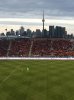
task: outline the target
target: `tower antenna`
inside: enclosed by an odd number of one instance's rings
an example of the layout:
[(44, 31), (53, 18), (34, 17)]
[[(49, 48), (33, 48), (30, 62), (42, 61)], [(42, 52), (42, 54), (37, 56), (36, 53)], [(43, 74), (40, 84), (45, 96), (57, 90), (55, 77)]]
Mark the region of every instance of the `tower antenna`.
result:
[(43, 20), (42, 18), (43, 26), (43, 36), (44, 34), (44, 24), (45, 20), (44, 15), (44, 9), (43, 11)]

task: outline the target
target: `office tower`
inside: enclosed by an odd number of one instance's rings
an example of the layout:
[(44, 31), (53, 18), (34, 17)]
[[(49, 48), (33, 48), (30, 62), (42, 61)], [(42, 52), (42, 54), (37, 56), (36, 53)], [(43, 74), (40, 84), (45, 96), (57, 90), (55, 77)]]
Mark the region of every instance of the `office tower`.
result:
[(15, 35), (15, 33), (13, 29), (11, 29), (11, 33), (10, 31), (11, 35)]
[(36, 29), (35, 37), (41, 37), (41, 33), (40, 29)]
[(27, 29), (27, 36), (31, 37), (31, 33), (32, 33), (30, 29)]
[(49, 26), (49, 36), (50, 38), (54, 38), (55, 37), (54, 34), (54, 26)]
[(25, 27), (21, 26), (20, 30), (20, 34), (21, 36), (24, 32), (24, 28)]
[(56, 26), (55, 30), (55, 34), (54, 32), (55, 35), (55, 38), (64, 38), (65, 34), (65, 27)]
[(47, 38), (48, 34), (47, 35), (47, 31), (48, 30), (44, 29), (44, 38)]

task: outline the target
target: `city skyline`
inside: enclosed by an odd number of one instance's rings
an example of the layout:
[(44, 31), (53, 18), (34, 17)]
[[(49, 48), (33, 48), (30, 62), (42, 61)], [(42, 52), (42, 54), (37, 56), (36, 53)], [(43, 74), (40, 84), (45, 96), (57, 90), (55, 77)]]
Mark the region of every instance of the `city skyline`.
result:
[(44, 27), (44, 22), (45, 20), (43, 15), (43, 21), (42, 19), (43, 25), (43, 27), (42, 32), (40, 29), (36, 29), (35, 31), (30, 30), (29, 27), (26, 31), (25, 29), (22, 25), (18, 30), (14, 31), (14, 29), (9, 30), (9, 31), (6, 29), (5, 28), (6, 34), (2, 33), (1, 33), (0, 37), (3, 38), (17, 38), (15, 37), (23, 38), (21, 37), (26, 38), (51, 38), (49, 39), (53, 38), (57, 38), (68, 39), (74, 39), (74, 35), (72, 33), (71, 35), (67, 33), (66, 27), (58, 26), (49, 26), (49, 30), (46, 30)]
[[(43, 28), (42, 19), (26, 19), (22, 18), (24, 19), (18, 18), (13, 18), (15, 19), (11, 18), (1, 18), (0, 23), (1, 21), (0, 26), (0, 33), (5, 32), (6, 27), (7, 28), (9, 32), (10, 29), (14, 29), (15, 31), (21, 27), (22, 25), (27, 31), (28, 28), (32, 30), (32, 31), (36, 31), (34, 30), (38, 29), (42, 30)], [(66, 29), (68, 33), (69, 34), (73, 33), (74, 35), (74, 30), (73, 29), (74, 25), (74, 21), (70, 20), (72, 19), (66, 20), (64, 20), (60, 19), (62, 20), (52, 19), (54, 20), (49, 19), (45, 19), (45, 29), (49, 30), (49, 26), (52, 26), (50, 25), (55, 26), (59, 26), (66, 27)], [(68, 24), (68, 28), (67, 26)]]

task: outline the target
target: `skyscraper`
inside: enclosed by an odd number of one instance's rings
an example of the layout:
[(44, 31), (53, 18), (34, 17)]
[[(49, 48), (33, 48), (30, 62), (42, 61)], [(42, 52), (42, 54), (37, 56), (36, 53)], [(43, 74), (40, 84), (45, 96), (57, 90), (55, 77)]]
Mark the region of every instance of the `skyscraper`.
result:
[(20, 34), (21, 36), (24, 32), (24, 28), (25, 27), (21, 26), (20, 30)]
[(55, 37), (54, 34), (54, 26), (49, 26), (49, 36), (50, 38), (54, 38)]
[(56, 26), (55, 31), (55, 38), (64, 38), (66, 33), (64, 32), (66, 31), (65, 28), (66, 27)]
[(36, 29), (36, 37), (41, 37), (41, 33), (40, 29)]

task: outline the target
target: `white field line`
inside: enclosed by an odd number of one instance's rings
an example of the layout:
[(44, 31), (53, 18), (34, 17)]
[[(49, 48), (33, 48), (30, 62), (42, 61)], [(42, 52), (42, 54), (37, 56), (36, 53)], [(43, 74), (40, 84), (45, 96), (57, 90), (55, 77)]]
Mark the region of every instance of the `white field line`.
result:
[(14, 73), (18, 70), (22, 71), (25, 70), (19, 67), (16, 69), (12, 70), (10, 74), (3, 79), (0, 83), (0, 86), (6, 81), (13, 75), (14, 75)]
[(14, 70), (7, 76), (0, 82), (0, 86), (12, 76), (16, 70), (17, 69)]
[(64, 57), (66, 58), (62, 57), (64, 58), (54, 57), (0, 57), (0, 60), (74, 60), (74, 57)]

